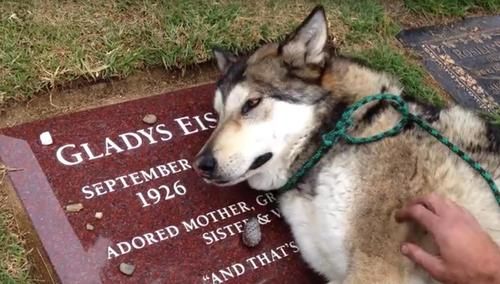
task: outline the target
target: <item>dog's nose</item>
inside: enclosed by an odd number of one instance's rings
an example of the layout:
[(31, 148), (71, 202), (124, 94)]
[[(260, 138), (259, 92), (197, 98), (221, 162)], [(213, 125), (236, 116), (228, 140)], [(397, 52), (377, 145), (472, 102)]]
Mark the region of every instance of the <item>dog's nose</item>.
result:
[(212, 153), (203, 153), (197, 158), (195, 162), (195, 166), (204, 177), (211, 177), (215, 170), (217, 166), (217, 162)]

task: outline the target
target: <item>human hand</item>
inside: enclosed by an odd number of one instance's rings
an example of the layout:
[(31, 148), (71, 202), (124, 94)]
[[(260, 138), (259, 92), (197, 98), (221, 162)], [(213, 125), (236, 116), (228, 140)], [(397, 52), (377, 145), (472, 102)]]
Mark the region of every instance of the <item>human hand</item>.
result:
[(396, 220), (399, 222), (414, 221), (419, 224), (431, 234), (438, 248), (439, 255), (432, 255), (415, 244), (406, 242), (402, 244), (401, 249), (402, 253), (429, 273), (435, 279), (444, 283), (468, 283), (481, 284), (500, 283), (500, 249), (487, 233), (481, 227), (474, 217), (462, 207), (452, 201), (442, 198), (434, 193), (424, 197), (413, 200), (396, 214)]

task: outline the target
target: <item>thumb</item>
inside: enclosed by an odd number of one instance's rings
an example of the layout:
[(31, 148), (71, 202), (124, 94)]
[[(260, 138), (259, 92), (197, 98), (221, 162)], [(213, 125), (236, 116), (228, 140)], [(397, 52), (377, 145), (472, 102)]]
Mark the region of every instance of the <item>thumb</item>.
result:
[(426, 271), (434, 278), (439, 281), (445, 278), (445, 273), (446, 273), (444, 265), (441, 259), (429, 253), (418, 246), (414, 244), (410, 243), (404, 243), (401, 248), (401, 252), (407, 257)]

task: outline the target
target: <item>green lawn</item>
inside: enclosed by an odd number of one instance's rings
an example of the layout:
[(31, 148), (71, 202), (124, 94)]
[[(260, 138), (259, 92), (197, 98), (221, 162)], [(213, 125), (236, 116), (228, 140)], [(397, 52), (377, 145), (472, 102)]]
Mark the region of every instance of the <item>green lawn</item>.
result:
[[(206, 61), (211, 58), (211, 49), (216, 46), (238, 51), (250, 50), (260, 43), (274, 40), (286, 33), (305, 16), (315, 4), (322, 3), (328, 10), (332, 33), (338, 37), (346, 49), (358, 46), (375, 48), (374, 53), (380, 52), (377, 45), (384, 42), (384, 51), (394, 52), (393, 56), (388, 56), (387, 60), (393, 60), (402, 54), (393, 47), (393, 36), (399, 29), (396, 19), (391, 19), (379, 2), (366, 0), (356, 1), (331, 0), (314, 3), (307, 1), (284, 1), (272, 0), (254, 1), (214, 1), (192, 0), (138, 1), (127, 0), (109, 1), (103, 0), (81, 1), (31, 0), (27, 1), (3, 1), (0, 8), (0, 104), (5, 106), (7, 102), (28, 100), (32, 95), (57, 85), (62, 85), (77, 78), (85, 78), (91, 81), (102, 78), (125, 77), (138, 69), (162, 65), (166, 68), (180, 67)], [(461, 15), (480, 9), (492, 12), (499, 10), (499, 0), (405, 0), (405, 6), (409, 12), (444, 15)], [(364, 57), (371, 58), (364, 50)]]
[[(85, 79), (91, 82), (98, 79), (123, 78), (138, 70), (154, 66), (163, 66), (168, 69), (179, 68), (206, 61), (211, 59), (211, 49), (217, 46), (240, 52), (245, 52), (264, 42), (273, 41), (288, 32), (305, 17), (315, 4), (322, 3), (327, 10), (331, 32), (335, 37), (342, 52), (365, 60), (374, 67), (388, 71), (400, 77), (409, 94), (436, 104), (444, 103), (434, 88), (425, 84), (427, 77), (415, 58), (401, 48), (393, 36), (402, 28), (397, 17), (383, 7), (400, 5), (404, 12), (416, 18), (453, 19), (471, 13), (500, 13), (500, 0), (392, 0), (385, 3), (372, 0), (345, 1), (341, 0), (320, 1), (278, 0), (245, 1), (213, 0), (208, 1), (196, 0), (135, 1), (131, 0), (60, 1), (56, 0), (20, 0), (15, 1), (2, 1), (0, 5), (0, 111), (13, 103), (26, 101), (35, 94), (44, 95), (44, 91), (58, 85), (63, 85), (75, 79)], [(29, 265), (19, 237), (15, 233), (15, 225), (7, 211), (0, 209), (0, 283), (20, 283), (29, 282)]]
[[(0, 283), (4, 284), (25, 283), (31, 283), (30, 270), (30, 266), (27, 257), (27, 252), (22, 238), (17, 233), (17, 229), (12, 212), (6, 208), (8, 206), (6, 197), (4, 194), (0, 194)], [(0, 166), (0, 184), (4, 181), (7, 170), (1, 163)]]
[(205, 1), (201, 0), (131, 1), (126, 0), (116, 1), (99, 0), (93, 1), (80, 1), (32, 0), (29, 4), (19, 1), (5, 2), (1, 4), (0, 43), (0, 76), (0, 101), (23, 100), (42, 90), (79, 78), (95, 79), (102, 78), (124, 77), (141, 68), (162, 65), (166, 68), (181, 67), (210, 60), (211, 49), (217, 46), (239, 51), (254, 48), (258, 43), (272, 40), (287, 31), (305, 15), (312, 5), (306, 5), (298, 1), (264, 1), (259, 5), (245, 1)]
[(408, 9), (409, 10), (416, 13), (427, 13), (435, 15), (448, 16), (463, 16), (471, 12), (483, 11), (494, 12), (498, 12), (500, 5), (500, 0), (405, 0), (405, 4)]
[(4, 211), (0, 213), (0, 283), (6, 284), (9, 283), (26, 283), (30, 282), (29, 267), (28, 261), (26, 255), (26, 250), (23, 246), (22, 240), (19, 236), (12, 232), (14, 228), (12, 215)]

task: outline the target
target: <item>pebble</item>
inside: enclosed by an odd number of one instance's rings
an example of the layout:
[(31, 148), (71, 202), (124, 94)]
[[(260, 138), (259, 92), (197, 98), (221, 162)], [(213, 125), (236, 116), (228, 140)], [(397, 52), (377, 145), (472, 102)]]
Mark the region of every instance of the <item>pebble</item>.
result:
[(90, 231), (93, 231), (94, 230), (94, 226), (90, 224), (86, 224), (86, 229)]
[(131, 264), (125, 263), (121, 263), (119, 266), (119, 270), (124, 274), (130, 276), (134, 273), (135, 269), (135, 266)]
[(76, 204), (70, 204), (66, 206), (66, 211), (71, 212), (78, 212), (82, 210), (83, 208), (83, 204), (79, 203), (74, 203)]
[(247, 221), (244, 225), (242, 236), (242, 240), (244, 244), (248, 247), (255, 247), (261, 242), (262, 236), (260, 225), (257, 218), (253, 217)]
[(101, 212), (96, 212), (95, 214), (95, 218), (98, 219), (102, 219), (103, 215), (103, 213)]
[(143, 122), (147, 124), (155, 124), (157, 121), (157, 117), (153, 114), (148, 114), (143, 118)]
[(45, 146), (52, 145), (53, 143), (53, 139), (49, 131), (46, 131), (40, 134), (40, 140), (41, 144)]

